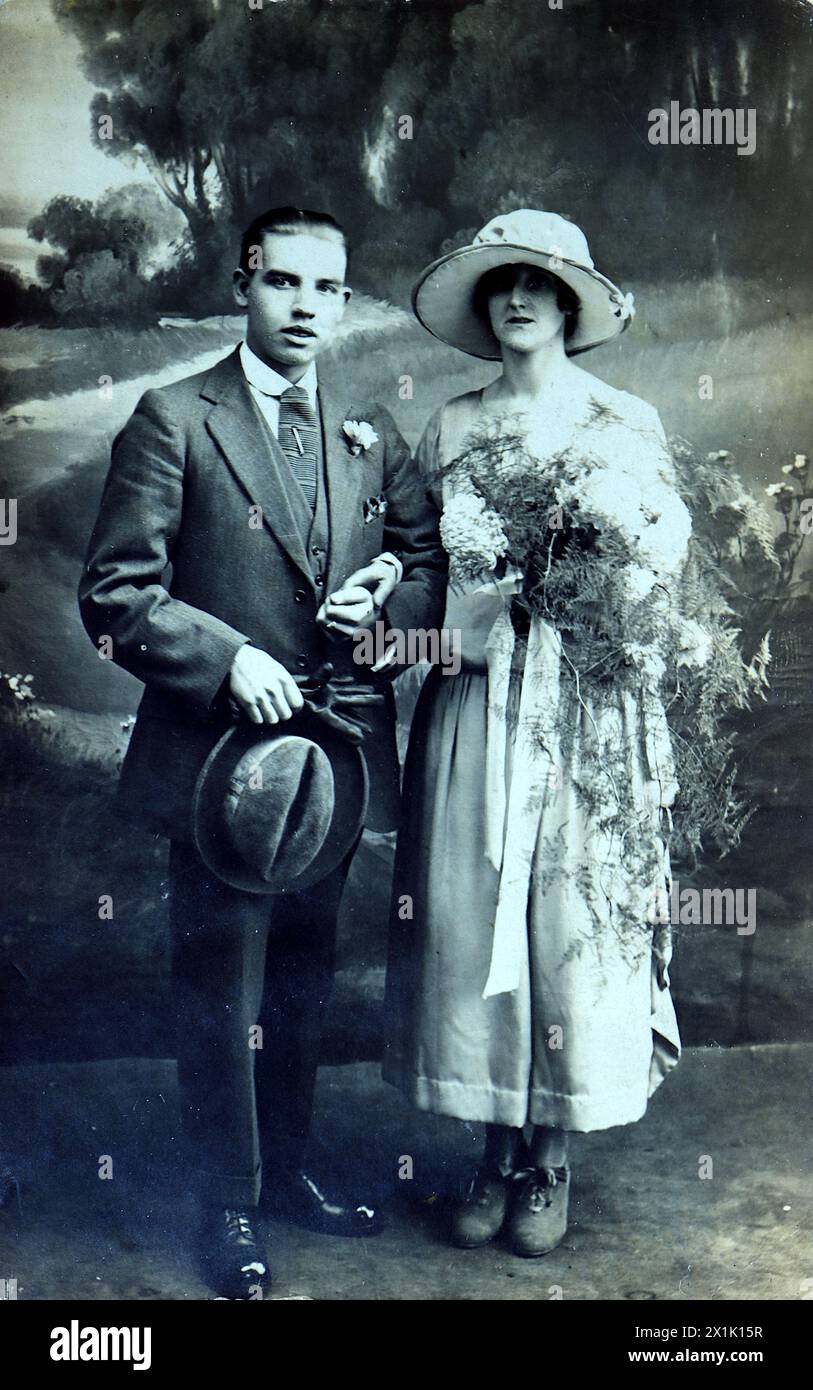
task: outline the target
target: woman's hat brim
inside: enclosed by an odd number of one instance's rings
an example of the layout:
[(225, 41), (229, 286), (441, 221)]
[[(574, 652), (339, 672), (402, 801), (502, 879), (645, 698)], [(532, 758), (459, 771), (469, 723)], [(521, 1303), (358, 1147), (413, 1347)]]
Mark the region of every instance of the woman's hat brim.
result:
[(492, 331), (474, 310), (474, 293), (480, 278), (490, 270), (506, 264), (526, 264), (538, 266), (568, 285), (579, 298), (580, 308), (576, 330), (564, 345), (567, 355), (575, 355), (608, 341), (625, 331), (631, 316), (622, 312), (623, 294), (613, 283), (596, 271), (563, 257), (514, 244), (501, 243), (462, 247), (436, 260), (423, 271), (412, 293), (413, 309), (420, 323), (438, 339), (473, 356), (487, 360), (500, 360), (500, 345)]
[[(363, 824), (368, 802), (369, 782), (366, 760), (360, 746), (331, 728), (305, 708), (281, 725), (266, 728), (241, 722), (229, 728), (210, 752), (197, 779), (192, 803), (192, 830), (194, 843), (207, 868), (232, 887), (258, 894), (302, 891), (319, 882), (335, 869), (351, 848)], [(287, 734), (309, 738), (329, 756), (336, 787), (335, 808), (324, 842), (303, 873), (279, 885), (271, 885), (248, 866), (229, 842), (222, 817), (225, 796), (234, 768), (241, 757), (255, 746), (270, 744)]]

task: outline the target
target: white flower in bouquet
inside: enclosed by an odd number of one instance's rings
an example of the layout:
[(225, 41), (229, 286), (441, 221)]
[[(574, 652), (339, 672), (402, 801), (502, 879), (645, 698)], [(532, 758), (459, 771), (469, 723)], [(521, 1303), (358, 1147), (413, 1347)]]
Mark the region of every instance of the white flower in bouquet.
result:
[(636, 538), (643, 524), (641, 488), (636, 479), (620, 470), (611, 470), (601, 467), (593, 467), (575, 486), (581, 512), (599, 527), (602, 520), (616, 527), (628, 538)]
[(642, 491), (644, 513), (646, 521), (638, 536), (639, 556), (642, 564), (649, 565), (661, 574), (672, 574), (679, 568), (685, 557), (692, 529), (690, 512), (678, 493), (661, 482), (657, 480), (649, 483)]
[(678, 493), (657, 474), (641, 479), (619, 466), (596, 466), (575, 485), (581, 513), (600, 529), (602, 521), (617, 528), (635, 549), (642, 566), (662, 575), (674, 572), (683, 561), (691, 532), (690, 514)]
[(657, 577), (654, 570), (635, 564), (624, 566), (624, 583), (626, 591), (634, 604), (647, 598), (655, 585)]
[(635, 666), (653, 685), (659, 685), (665, 674), (666, 667), (663, 658), (657, 650), (650, 645), (636, 642), (626, 642), (623, 647), (625, 659)]
[(497, 513), (487, 507), (483, 498), (476, 493), (460, 492), (452, 496), (445, 504), (440, 521), (440, 537), (452, 563), (452, 576), (493, 569), (498, 558), (506, 554), (508, 543)]
[(713, 649), (711, 638), (704, 628), (693, 619), (682, 619), (680, 626), (678, 664), (693, 668), (698, 668), (706, 665), (711, 657)]

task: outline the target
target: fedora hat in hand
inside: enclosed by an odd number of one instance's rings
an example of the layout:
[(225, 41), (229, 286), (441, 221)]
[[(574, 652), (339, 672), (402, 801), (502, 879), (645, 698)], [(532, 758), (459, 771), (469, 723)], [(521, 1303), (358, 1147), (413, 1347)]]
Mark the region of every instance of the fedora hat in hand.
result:
[(192, 829), (195, 846), (208, 868), (233, 887), (258, 894), (294, 892), (314, 885), (336, 868), (353, 845), (364, 820), (368, 796), (368, 774), (361, 746), (327, 725), (306, 707), (290, 720), (261, 732), (258, 725), (239, 723), (228, 729), (211, 751), (197, 779), (192, 803)]
[(557, 214), (522, 208), (492, 219), (475, 237), (472, 244), (458, 249), (433, 262), (422, 273), (411, 295), (414, 311), (421, 324), (442, 341), (476, 357), (492, 360), (501, 358), (500, 345), (487, 322), (475, 311), (474, 300), (478, 281), (488, 271), (507, 264), (527, 264), (541, 267), (568, 285), (580, 300), (577, 326), (564, 345), (568, 355), (574, 355), (607, 341), (625, 330), (634, 314), (632, 294), (625, 294), (594, 268), (585, 235), (578, 227)]

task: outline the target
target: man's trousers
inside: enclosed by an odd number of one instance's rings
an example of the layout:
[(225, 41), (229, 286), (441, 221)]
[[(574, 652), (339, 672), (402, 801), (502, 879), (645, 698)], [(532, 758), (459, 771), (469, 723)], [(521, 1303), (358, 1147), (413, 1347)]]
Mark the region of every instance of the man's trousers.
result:
[(309, 890), (294, 894), (258, 895), (231, 888), (209, 871), (193, 847), (173, 840), (170, 851), (170, 907), (173, 992), (184, 1164), (194, 1191), (204, 1201), (225, 1207), (257, 1205), (263, 1177), (272, 1184), (292, 1174), (302, 1165), (310, 1125), (323, 1015), (333, 980), (338, 911), (341, 895), (360, 834), (352, 849), (333, 873)]

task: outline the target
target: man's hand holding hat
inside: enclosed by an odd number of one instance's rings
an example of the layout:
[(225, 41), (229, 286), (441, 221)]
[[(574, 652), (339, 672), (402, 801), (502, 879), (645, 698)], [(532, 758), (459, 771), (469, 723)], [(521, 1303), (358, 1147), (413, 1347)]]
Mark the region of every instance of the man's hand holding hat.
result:
[(236, 652), (230, 671), (229, 685), (232, 702), (255, 724), (267, 723), (273, 725), (291, 718), (303, 707), (303, 697), (293, 677), (283, 665), (263, 650), (247, 643)]

